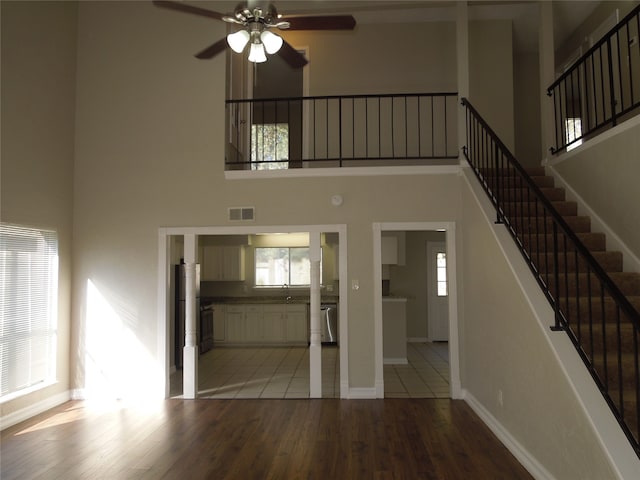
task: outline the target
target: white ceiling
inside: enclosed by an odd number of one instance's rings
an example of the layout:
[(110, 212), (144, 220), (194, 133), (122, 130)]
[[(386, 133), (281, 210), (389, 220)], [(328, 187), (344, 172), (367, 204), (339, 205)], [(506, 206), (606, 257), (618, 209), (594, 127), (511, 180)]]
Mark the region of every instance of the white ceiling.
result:
[[(353, 14), (358, 24), (413, 21), (420, 22), (455, 20), (456, 1), (449, 0), (305, 0), (273, 0), (279, 12), (287, 15), (337, 14)], [(538, 0), (469, 0), (469, 14), (471, 19), (511, 19), (514, 24), (514, 38), (516, 51), (537, 52), (538, 40)], [(588, 16), (602, 2), (599, 0), (563, 0), (554, 2), (554, 33), (556, 46), (561, 45), (564, 41)], [(230, 1), (207, 2), (202, 5), (222, 13), (231, 13), (239, 3)], [(267, 2), (248, 0), (249, 5), (263, 5)]]

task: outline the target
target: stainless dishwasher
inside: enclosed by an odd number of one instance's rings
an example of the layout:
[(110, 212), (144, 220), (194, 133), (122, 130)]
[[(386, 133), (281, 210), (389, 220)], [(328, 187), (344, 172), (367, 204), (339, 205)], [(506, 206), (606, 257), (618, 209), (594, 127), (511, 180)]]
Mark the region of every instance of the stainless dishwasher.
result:
[(338, 345), (338, 313), (337, 304), (333, 303), (332, 304), (326, 303), (328, 304), (321, 304), (321, 343), (327, 345)]

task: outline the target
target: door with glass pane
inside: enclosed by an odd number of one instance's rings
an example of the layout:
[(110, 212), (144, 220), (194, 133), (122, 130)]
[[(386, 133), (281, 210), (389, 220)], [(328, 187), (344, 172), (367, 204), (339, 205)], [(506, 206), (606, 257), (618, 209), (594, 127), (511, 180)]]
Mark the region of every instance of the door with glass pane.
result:
[(427, 285), (428, 317), (427, 321), (428, 329), (428, 337), (430, 341), (448, 341), (449, 337), (448, 296), (447, 269), (447, 258), (445, 244), (444, 242), (427, 242), (427, 256), (428, 278)]

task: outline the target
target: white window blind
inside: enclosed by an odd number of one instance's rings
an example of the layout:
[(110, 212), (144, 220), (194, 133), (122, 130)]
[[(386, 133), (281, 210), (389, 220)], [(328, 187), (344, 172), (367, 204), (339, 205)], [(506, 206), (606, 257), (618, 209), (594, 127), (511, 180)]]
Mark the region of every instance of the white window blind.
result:
[(58, 252), (57, 243), (57, 236), (55, 232), (4, 224), (0, 224), (0, 386), (0, 400), (17, 395), (23, 390), (55, 379), (57, 317)]

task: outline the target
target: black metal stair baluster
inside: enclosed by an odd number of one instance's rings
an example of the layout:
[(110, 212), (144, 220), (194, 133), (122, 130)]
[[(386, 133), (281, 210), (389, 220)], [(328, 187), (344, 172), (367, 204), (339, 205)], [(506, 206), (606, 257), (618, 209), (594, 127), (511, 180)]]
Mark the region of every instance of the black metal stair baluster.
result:
[(552, 330), (562, 330), (560, 318), (559, 283), (560, 285), (559, 276), (559, 263), (558, 254), (559, 250), (558, 241), (558, 227), (555, 221), (553, 223), (553, 246), (554, 268), (554, 302), (555, 324)]
[[(342, 139), (343, 141), (342, 132), (342, 96), (338, 100), (338, 118), (339, 140), (338, 138), (339, 146), (339, 166), (341, 167), (343, 166)], [(352, 109), (352, 119), (353, 117), (353, 107)], [(352, 136), (353, 138), (353, 131)], [(353, 120), (352, 123), (353, 125)]]
[[(616, 40), (616, 49), (618, 65), (617, 71), (618, 83), (619, 87), (620, 99), (619, 103), (621, 112), (625, 109), (624, 91), (622, 73), (621, 53), (620, 52), (621, 49), (620, 44), (620, 30), (617, 30), (615, 34)], [(612, 64), (612, 72), (615, 72)]]
[(592, 291), (591, 278), (591, 268), (587, 265), (586, 271), (587, 275), (588, 309), (589, 329), (589, 333), (590, 361), (593, 365), (595, 359), (594, 338), (594, 323), (593, 302), (594, 296)]
[[(582, 318), (581, 314), (580, 301), (581, 297), (578, 290), (576, 297), (576, 309), (577, 329), (577, 333), (579, 344), (582, 348)], [(578, 252), (577, 248), (574, 248), (574, 256), (573, 254), (574, 267), (577, 273), (580, 270)], [(589, 274), (587, 274), (587, 281), (589, 280), (588, 278)], [(568, 262), (568, 259), (564, 260)]]
[(630, 98), (630, 107), (633, 107), (635, 104), (633, 84), (633, 67), (631, 49), (630, 30), (629, 26), (630, 22), (629, 20), (625, 25), (626, 29), (626, 37), (628, 66)]
[(605, 95), (605, 85), (604, 81), (605, 77), (603, 70), (602, 48), (602, 44), (597, 51), (599, 51), (600, 69), (600, 80), (601, 86), (602, 98), (603, 120), (602, 118), (603, 123), (607, 122), (606, 107), (607, 102)]
[(640, 437), (640, 355), (638, 337), (639, 333), (638, 330), (634, 329), (633, 333), (633, 338), (634, 368), (635, 391), (636, 407), (635, 416), (636, 414), (636, 448), (637, 450)]
[(618, 364), (617, 375), (618, 373), (619, 406), (620, 414), (623, 419), (625, 418), (624, 407), (624, 386), (622, 349), (621, 323), (620, 312), (620, 308), (617, 304), (615, 309), (616, 323), (616, 329), (617, 351), (617, 360)]
[(418, 157), (422, 159), (422, 155), (421, 142), (422, 138), (421, 131), (422, 133), (421, 126), (421, 103), (422, 95), (421, 95), (417, 97), (417, 122), (418, 128), (417, 145)]
[(602, 357), (604, 377), (603, 382), (607, 393), (609, 393), (608, 371), (606, 342), (607, 328), (606, 329), (605, 293), (604, 286), (602, 282), (600, 282), (600, 291), (601, 313), (602, 337), (602, 346), (603, 350)]
[(368, 148), (369, 144), (369, 119), (368, 106), (369, 100), (367, 97), (365, 100), (365, 158), (369, 158)]

